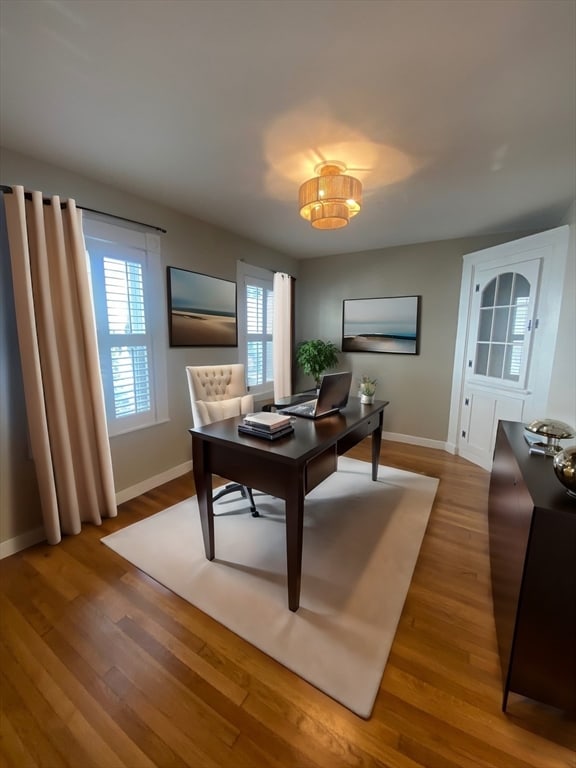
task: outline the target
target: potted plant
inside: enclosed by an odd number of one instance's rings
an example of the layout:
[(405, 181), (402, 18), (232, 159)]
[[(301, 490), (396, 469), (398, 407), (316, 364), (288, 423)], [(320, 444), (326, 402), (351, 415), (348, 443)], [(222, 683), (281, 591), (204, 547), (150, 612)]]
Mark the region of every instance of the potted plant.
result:
[(368, 404), (373, 403), (375, 394), (377, 379), (364, 375), (360, 377), (359, 388), (359, 392), (361, 403)]
[(338, 363), (338, 349), (331, 341), (315, 340), (308, 340), (300, 343), (296, 352), (296, 361), (304, 373), (313, 377), (315, 382), (316, 390), (320, 387), (321, 378), (325, 370), (335, 367)]

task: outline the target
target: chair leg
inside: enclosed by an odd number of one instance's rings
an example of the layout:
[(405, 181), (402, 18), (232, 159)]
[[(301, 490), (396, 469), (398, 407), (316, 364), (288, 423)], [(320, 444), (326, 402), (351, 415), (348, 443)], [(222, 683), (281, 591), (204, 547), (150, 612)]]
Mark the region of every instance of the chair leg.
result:
[(228, 494), (235, 491), (240, 491), (242, 494), (241, 486), (235, 483), (231, 484), (227, 484), (213, 495), (213, 502)]
[(253, 496), (252, 489), (246, 486), (242, 486), (242, 494), (244, 497), (249, 499), (251, 512), (253, 517), (260, 517), (258, 510), (256, 508)]
[(253, 517), (258, 517), (260, 516), (256, 508), (251, 488), (235, 483), (230, 483), (213, 495), (213, 502), (230, 493), (237, 491), (242, 495), (242, 497), (248, 500), (250, 505), (250, 509)]

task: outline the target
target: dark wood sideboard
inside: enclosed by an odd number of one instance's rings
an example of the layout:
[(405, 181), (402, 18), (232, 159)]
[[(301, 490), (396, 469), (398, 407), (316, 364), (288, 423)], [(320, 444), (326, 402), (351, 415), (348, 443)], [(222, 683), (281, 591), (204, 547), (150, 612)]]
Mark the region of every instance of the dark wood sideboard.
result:
[(502, 709), (506, 710), (510, 691), (571, 712), (576, 712), (576, 499), (570, 497), (555, 475), (551, 457), (529, 454), (522, 423), (499, 421), (489, 495), (489, 527), (491, 572), (493, 603), (504, 689)]

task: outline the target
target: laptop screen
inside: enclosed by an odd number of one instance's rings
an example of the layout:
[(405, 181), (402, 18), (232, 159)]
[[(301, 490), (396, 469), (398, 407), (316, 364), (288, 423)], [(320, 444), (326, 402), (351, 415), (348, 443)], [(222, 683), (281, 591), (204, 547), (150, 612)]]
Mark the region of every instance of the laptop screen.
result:
[(321, 384), (317, 400), (316, 413), (320, 414), (328, 411), (345, 407), (348, 401), (352, 376), (352, 372), (348, 371), (324, 375)]

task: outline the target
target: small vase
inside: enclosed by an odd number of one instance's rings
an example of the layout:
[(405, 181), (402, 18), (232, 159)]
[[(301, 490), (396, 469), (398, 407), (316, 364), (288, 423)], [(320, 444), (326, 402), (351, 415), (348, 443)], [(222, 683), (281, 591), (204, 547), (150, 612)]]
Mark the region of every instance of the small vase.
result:
[(361, 404), (373, 404), (374, 400), (374, 395), (371, 395), (361, 394), (360, 397)]

